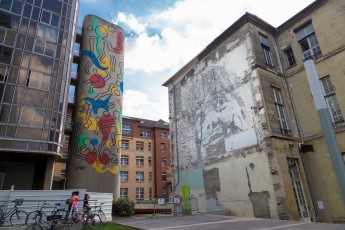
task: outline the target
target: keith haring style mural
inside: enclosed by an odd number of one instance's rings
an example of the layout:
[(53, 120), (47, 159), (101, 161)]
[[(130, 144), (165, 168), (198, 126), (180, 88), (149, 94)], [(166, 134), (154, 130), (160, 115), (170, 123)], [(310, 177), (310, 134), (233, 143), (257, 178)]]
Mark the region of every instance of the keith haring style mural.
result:
[(123, 79), (123, 63), (124, 41), (124, 33), (122, 29), (99, 18), (94, 16), (84, 19), (83, 30), (83, 38), (81, 52), (81, 62), (79, 68), (79, 74), (78, 95), (76, 103), (76, 117), (74, 127), (74, 134), (71, 160), (73, 165), (72, 170), (85, 166), (85, 172), (90, 168), (97, 173), (102, 174), (106, 172), (113, 174), (117, 174), (119, 170), (119, 165), (121, 141), (121, 134)]

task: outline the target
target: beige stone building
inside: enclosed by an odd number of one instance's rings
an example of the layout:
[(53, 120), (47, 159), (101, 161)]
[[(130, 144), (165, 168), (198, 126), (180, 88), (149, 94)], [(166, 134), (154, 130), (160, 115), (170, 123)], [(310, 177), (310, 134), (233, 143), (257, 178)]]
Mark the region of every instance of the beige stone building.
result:
[[(345, 61), (344, 42), (345, 1), (327, 1), (320, 0), (313, 3), (279, 27), (275, 28), (255, 15), (246, 13), (220, 35), (192, 60), (163, 84), (169, 89), (169, 96), (172, 167), (173, 171), (173, 193), (182, 197), (197, 199), (198, 211), (204, 212), (209, 211), (229, 210), (234, 215), (311, 221), (334, 222), (344, 221), (345, 211), (326, 145), (311, 94), (303, 64), (303, 56), (314, 56), (322, 85), (326, 86), (331, 95), (324, 94), (331, 110), (341, 152), (345, 152), (344, 139), (344, 121), (341, 112), (345, 110), (344, 92), (339, 92), (344, 86), (344, 65)], [(184, 209), (194, 209), (185, 202)]]

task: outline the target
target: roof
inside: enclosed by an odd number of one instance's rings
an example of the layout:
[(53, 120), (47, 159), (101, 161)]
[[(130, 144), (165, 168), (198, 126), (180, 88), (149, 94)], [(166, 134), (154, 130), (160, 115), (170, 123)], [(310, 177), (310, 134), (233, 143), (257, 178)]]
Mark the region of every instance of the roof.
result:
[(151, 120), (139, 118), (130, 117), (126, 116), (123, 116), (123, 120), (125, 119), (129, 120), (133, 120), (138, 122), (138, 126), (141, 127), (152, 128), (169, 129), (169, 123), (164, 121), (164, 120), (159, 119), (158, 121)]

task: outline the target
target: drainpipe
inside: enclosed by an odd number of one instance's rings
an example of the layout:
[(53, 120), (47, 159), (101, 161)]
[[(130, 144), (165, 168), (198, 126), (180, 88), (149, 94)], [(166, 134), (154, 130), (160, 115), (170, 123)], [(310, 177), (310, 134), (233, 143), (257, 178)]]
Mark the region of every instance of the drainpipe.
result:
[[(296, 123), (298, 133), (300, 140), (300, 142), (298, 144), (299, 151), (303, 167), (305, 169), (304, 171), (306, 176), (307, 186), (312, 202), (313, 207), (315, 211), (316, 218), (316, 222), (320, 222), (319, 212), (317, 208), (315, 196), (312, 189), (311, 190), (312, 185), (308, 169), (306, 165), (305, 159), (301, 150), (301, 146), (305, 143), (304, 142), (300, 129), (300, 126), (298, 121), (297, 119), (295, 106), (293, 102), (291, 94), (289, 89), (289, 85), (287, 80), (286, 73), (285, 69), (282, 64), (281, 61), (279, 53), (278, 54), (279, 59), (280, 63), (280, 66), (282, 66), (282, 71), (284, 75), (285, 84), (286, 84), (288, 90), (287, 90), (289, 98), (289, 99), (291, 102), (292, 108)], [(277, 40), (276, 39), (276, 44), (278, 44)]]
[(176, 87), (173, 83), (173, 91), (174, 109), (174, 114), (175, 132), (175, 144), (177, 168), (177, 181), (175, 185), (173, 185), (173, 192), (174, 194), (179, 183), (180, 177), (179, 160), (178, 142), (177, 129), (177, 120), (176, 103)]
[(323, 131), (324, 136), (328, 149), (330, 158), (332, 162), (336, 178), (337, 178), (341, 197), (345, 207), (345, 165), (343, 160), (341, 154), (333, 126), (331, 122), (331, 118), (329, 112), (326, 102), (324, 98), (314, 61), (313, 59), (308, 59), (304, 60), (304, 64), (309, 83), (313, 97), (314, 103), (319, 116), (320, 121)]

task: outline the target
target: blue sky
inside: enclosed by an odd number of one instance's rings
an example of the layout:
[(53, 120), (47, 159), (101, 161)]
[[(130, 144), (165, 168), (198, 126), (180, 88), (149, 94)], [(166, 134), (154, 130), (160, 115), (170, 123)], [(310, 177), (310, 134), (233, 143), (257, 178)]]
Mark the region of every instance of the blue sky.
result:
[(80, 8), (78, 20), (80, 26), (85, 15), (93, 14), (121, 26), (125, 31), (126, 38), (125, 42), (124, 79), (124, 94), (123, 115), (154, 120), (160, 119), (168, 121), (169, 112), (168, 107), (168, 90), (161, 85), (200, 52), (215, 38), (246, 12), (254, 14), (274, 26), (278, 26), (314, 1), (312, 0), (242, 0), (238, 1), (222, 0), (80, 0)]

